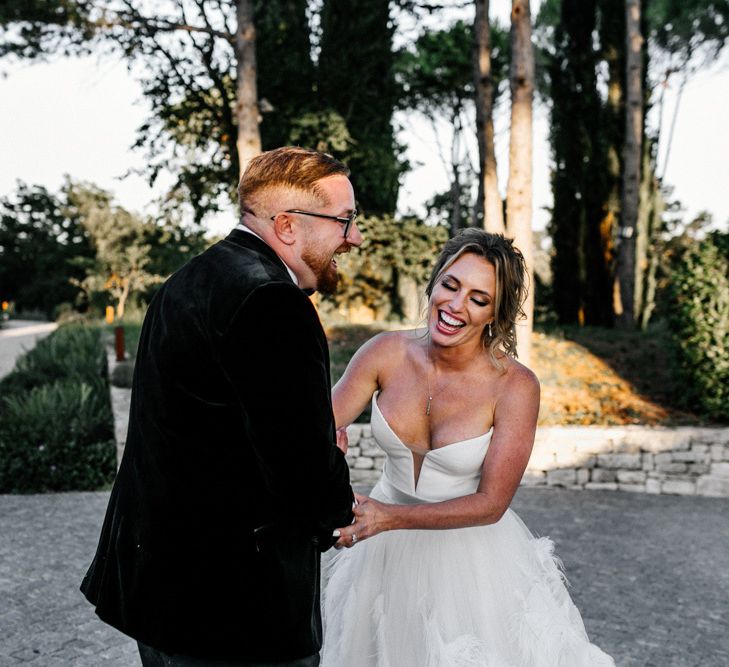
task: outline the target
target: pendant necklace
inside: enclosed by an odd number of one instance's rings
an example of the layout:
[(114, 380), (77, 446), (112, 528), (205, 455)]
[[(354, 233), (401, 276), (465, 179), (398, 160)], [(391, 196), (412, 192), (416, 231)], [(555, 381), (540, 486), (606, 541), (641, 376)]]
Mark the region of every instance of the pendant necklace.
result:
[(430, 355), (430, 336), (428, 340), (426, 352), (426, 371), (427, 393), (427, 402), (425, 412), (426, 417), (431, 415), (431, 404), (435, 396), (442, 393), (451, 383), (447, 383), (443, 388), (434, 395), (431, 391), (430, 374), (430, 366), (432, 362)]

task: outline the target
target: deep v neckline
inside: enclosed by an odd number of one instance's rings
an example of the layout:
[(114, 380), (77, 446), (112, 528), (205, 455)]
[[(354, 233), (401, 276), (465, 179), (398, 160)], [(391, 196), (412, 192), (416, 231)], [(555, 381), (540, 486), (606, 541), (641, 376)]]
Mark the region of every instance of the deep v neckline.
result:
[[(398, 444), (408, 451), (411, 455), (412, 473), (411, 479), (413, 483), (413, 492), (417, 491), (417, 489), (423, 466), (430, 455), (435, 454), (443, 450), (469, 443), (485, 438), (491, 434), (493, 430), (493, 425), (489, 430), (482, 434), (474, 437), (452, 443), (433, 449), (427, 449), (424, 454), (414, 450), (406, 444), (394, 430), (382, 412), (377, 401), (377, 398), (380, 392), (378, 391), (373, 394), (372, 402), (382, 422)], [(416, 478), (415, 469), (415, 454), (424, 457)]]

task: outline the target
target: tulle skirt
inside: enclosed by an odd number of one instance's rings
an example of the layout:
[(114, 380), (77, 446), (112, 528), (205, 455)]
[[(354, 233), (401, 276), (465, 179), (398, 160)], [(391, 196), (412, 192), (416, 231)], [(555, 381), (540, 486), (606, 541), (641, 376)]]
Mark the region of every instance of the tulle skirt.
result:
[(325, 553), (322, 565), (322, 603), (324, 626), (323, 667), (589, 667), (614, 666), (613, 660), (589, 641), (580, 615), (568, 594), (559, 561), (553, 555), (553, 543), (547, 538), (535, 539), (515, 513), (509, 509), (499, 522), (488, 526), (446, 530), (405, 530), (382, 533), (351, 548)]

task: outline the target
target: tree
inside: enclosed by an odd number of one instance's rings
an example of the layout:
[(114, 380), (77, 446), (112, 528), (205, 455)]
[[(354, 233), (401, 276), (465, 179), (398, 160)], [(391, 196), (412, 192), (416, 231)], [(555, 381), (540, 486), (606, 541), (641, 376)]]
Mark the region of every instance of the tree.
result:
[(494, 77), (492, 63), (492, 51), (491, 26), (489, 18), (489, 0), (475, 0), (474, 34), (474, 79), (477, 133), (479, 152), (479, 170), (478, 193), (473, 217), (475, 222), (483, 218), (484, 229), (491, 232), (504, 233), (503, 204), (499, 193), (494, 138), (493, 112), (495, 97), (498, 90), (498, 78)]
[(593, 36), (596, 29), (596, 0), (562, 0), (559, 19), (554, 30), (554, 52), (550, 59), (551, 125), (551, 139), (554, 163), (552, 179), (554, 198), (553, 216), (550, 226), (555, 248), (552, 264), (554, 279), (554, 302), (559, 322), (599, 325), (612, 324), (612, 260), (610, 250), (612, 238), (606, 211), (607, 185), (602, 103), (598, 89), (597, 71), (598, 53), (593, 45)]
[(644, 40), (640, 27), (641, 21), (641, 0), (625, 0), (626, 18), (626, 100), (623, 184), (619, 243), (617, 250), (617, 276), (619, 292), (617, 307), (618, 322), (623, 326), (633, 326), (635, 322), (635, 301), (636, 241), (640, 196), (643, 128), (643, 69), (642, 65)]
[(533, 325), (534, 300), (533, 279), (532, 194), (532, 106), (534, 90), (534, 55), (531, 40), (531, 18), (529, 0), (513, 0), (511, 16), (511, 61), (510, 74), (511, 96), (511, 117), (509, 163), (509, 178), (507, 190), (507, 231), (524, 256), (528, 270), (529, 288), (524, 308), (526, 320), (517, 327), (517, 344), (520, 358), (528, 366), (530, 362), (531, 345), (530, 341)]
[[(146, 152), (147, 164), (143, 171), (152, 182), (164, 168), (177, 176), (164, 205), (177, 208), (187, 202), (198, 222), (208, 212), (220, 210), (220, 196), (235, 200), (235, 186), (246, 161), (263, 148), (287, 143), (291, 118), (300, 115), (302, 98), (314, 107), (314, 80), (305, 0), (176, 0), (151, 4), (142, 0), (101, 0), (92, 3), (85, 0), (36, 0), (28, 3), (7, 3), (0, 5), (0, 55), (42, 59), (62, 55), (98, 53), (100, 49), (120, 53), (140, 76), (143, 91), (151, 107), (151, 114), (139, 129), (135, 147)], [(259, 120), (265, 117), (268, 143), (261, 144)], [(258, 87), (269, 98), (258, 108)], [(288, 58), (280, 56), (284, 48)]]
[(110, 194), (92, 186), (86, 186), (70, 193), (68, 205), (74, 209), (95, 249), (95, 257), (81, 260), (77, 263), (84, 268), (85, 278), (73, 281), (92, 298), (96, 296), (109, 297), (115, 301), (116, 318), (123, 319), (129, 298), (135, 294), (141, 294), (151, 286), (163, 282), (164, 276), (152, 273), (147, 268), (151, 261), (152, 247), (147, 237), (153, 225), (120, 207), (113, 205)]
[(352, 180), (359, 205), (370, 215), (394, 214), (399, 188), (399, 177), (403, 170), (399, 157), (400, 149), (395, 139), (392, 117), (398, 96), (395, 80), (394, 59), (392, 43), (394, 27), (390, 14), (390, 0), (354, 0), (344, 3), (333, 0), (324, 0), (321, 12), (321, 47), (318, 63), (317, 97), (320, 102), (320, 112), (324, 114), (334, 112), (343, 119), (352, 142), (350, 154), (342, 156), (352, 171)]
[(62, 302), (79, 305), (79, 289), (69, 282), (69, 277), (80, 279), (84, 274), (75, 264), (77, 257), (90, 258), (94, 253), (79, 216), (66, 204), (75, 187), (67, 181), (61, 193), (57, 196), (41, 186), (32, 186), (19, 182), (15, 194), (0, 199), (0, 301), (14, 301), (17, 310), (35, 310), (43, 312), (48, 318), (53, 317), (55, 308)]

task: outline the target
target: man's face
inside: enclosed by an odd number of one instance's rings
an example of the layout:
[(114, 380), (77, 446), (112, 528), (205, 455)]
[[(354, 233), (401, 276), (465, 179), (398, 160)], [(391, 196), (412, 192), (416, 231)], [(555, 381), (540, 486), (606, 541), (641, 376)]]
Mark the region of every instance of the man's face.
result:
[[(351, 226), (347, 239), (343, 237), (344, 227), (340, 222), (323, 218), (299, 216), (305, 231), (301, 254), (301, 258), (313, 275), (311, 287), (328, 295), (335, 291), (338, 281), (336, 254), (347, 252), (354, 246), (358, 246), (364, 241), (356, 223)], [(342, 175), (334, 175), (317, 182), (328, 204), (317, 207), (315, 212), (327, 215), (347, 217), (355, 210), (355, 203), (353, 189), (349, 179)]]

